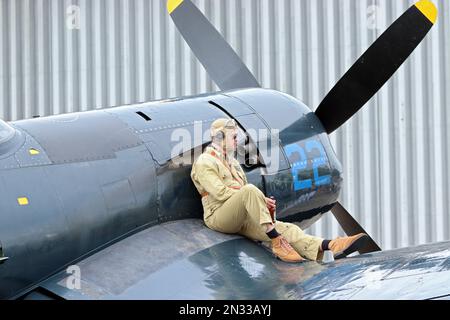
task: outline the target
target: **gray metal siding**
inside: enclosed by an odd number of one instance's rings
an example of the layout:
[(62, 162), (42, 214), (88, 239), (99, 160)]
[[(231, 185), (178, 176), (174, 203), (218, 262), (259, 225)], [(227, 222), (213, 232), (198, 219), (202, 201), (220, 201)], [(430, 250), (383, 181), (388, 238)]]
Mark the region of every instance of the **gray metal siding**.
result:
[[(164, 0), (0, 0), (0, 118), (12, 120), (107, 107), (214, 91), (218, 90), (196, 60), (168, 17)], [(342, 198), (344, 204), (385, 249), (450, 239), (449, 203), (450, 193), (450, 113), (446, 107), (449, 103), (450, 81), (450, 18), (450, 1), (434, 0), (440, 11), (439, 20), (429, 36), (390, 82), (359, 114), (330, 138), (343, 164), (346, 178)], [(414, 1), (396, 0), (199, 0), (194, 1), (231, 44), (264, 87), (276, 89), (296, 96), (315, 109), (327, 92), (365, 50)], [(329, 238), (341, 231), (332, 218), (328, 217), (307, 231)]]

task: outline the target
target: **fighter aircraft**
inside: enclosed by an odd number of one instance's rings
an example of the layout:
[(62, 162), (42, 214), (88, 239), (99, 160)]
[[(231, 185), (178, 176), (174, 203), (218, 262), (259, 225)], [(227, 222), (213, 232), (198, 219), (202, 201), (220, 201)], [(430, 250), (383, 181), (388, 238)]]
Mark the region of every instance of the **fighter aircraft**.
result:
[[(351, 235), (365, 231), (339, 202), (343, 171), (328, 137), (363, 107), (391, 77), (425, 37), (437, 20), (437, 9), (429, 0), (421, 0), (406, 11), (362, 56), (339, 81), (314, 112), (299, 100), (283, 93), (262, 88), (238, 56), (190, 0), (168, 0), (168, 11), (179, 31), (222, 92), (86, 112), (40, 118), (0, 124), (0, 299), (313, 299), (404, 298), (421, 299), (449, 297), (450, 291), (450, 252), (447, 243), (383, 252), (372, 239), (359, 256), (331, 263), (286, 264), (276, 260), (263, 246), (237, 236), (220, 234), (204, 227), (200, 197), (190, 179), (191, 160), (211, 142), (205, 131), (216, 118), (233, 118), (238, 123), (242, 138), (239, 150), (249, 182), (277, 199), (277, 216), (279, 220), (295, 222), (305, 229), (331, 210), (347, 234)], [(173, 134), (181, 129), (198, 137), (188, 148), (177, 149), (178, 143)], [(255, 134), (256, 130), (267, 130), (268, 135)]]

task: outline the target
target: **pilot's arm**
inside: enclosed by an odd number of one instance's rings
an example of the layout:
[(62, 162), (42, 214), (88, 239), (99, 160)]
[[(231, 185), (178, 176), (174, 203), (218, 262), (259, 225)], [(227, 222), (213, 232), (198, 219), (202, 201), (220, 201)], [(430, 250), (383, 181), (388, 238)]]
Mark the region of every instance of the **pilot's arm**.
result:
[(234, 189), (226, 186), (221, 178), (216, 164), (212, 161), (204, 158), (196, 162), (196, 178), (197, 180), (209, 195), (219, 201), (226, 201), (232, 196), (240, 190)]
[(240, 164), (237, 160), (235, 160), (233, 165), (239, 176), (242, 180), (245, 186), (246, 185), (248, 184), (248, 183), (246, 175), (242, 168)]

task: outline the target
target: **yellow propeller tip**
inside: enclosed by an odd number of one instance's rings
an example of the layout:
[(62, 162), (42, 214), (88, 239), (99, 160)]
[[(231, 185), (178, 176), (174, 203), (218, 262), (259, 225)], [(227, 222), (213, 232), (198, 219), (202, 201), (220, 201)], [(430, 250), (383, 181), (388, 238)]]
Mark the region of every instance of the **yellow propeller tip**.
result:
[(422, 0), (418, 2), (415, 5), (434, 25), (435, 23), (438, 15), (438, 11), (435, 5), (429, 0)]
[(168, 0), (167, 3), (167, 9), (170, 15), (171, 13), (177, 9), (180, 4), (185, 0)]

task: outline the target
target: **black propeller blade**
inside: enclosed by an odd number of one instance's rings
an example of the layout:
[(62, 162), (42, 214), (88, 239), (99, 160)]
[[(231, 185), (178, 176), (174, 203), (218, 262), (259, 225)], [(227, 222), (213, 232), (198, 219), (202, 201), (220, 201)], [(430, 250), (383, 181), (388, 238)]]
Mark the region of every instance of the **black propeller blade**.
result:
[[(348, 236), (352, 236), (361, 233), (367, 233), (360, 225), (350, 214), (340, 203), (336, 203), (336, 204), (331, 210), (336, 219), (344, 231)], [(360, 254), (363, 254), (377, 251), (381, 251), (381, 249), (369, 235), (370, 239), (365, 248), (359, 251)]]
[(226, 90), (256, 87), (261, 87), (257, 81), (239, 57), (219, 33), (193, 3), (189, 0), (169, 0), (167, 6), (169, 13), (180, 32), (196, 56), (205, 68), (208, 73), (221, 90)]
[(437, 9), (430, 0), (422, 0), (411, 7), (379, 37), (376, 41), (349, 70), (323, 100), (316, 112), (326, 130), (330, 134), (341, 126), (363, 107), (382, 87), (391, 77), (421, 42), (437, 20)]
[[(430, 0), (421, 0), (409, 9), (380, 36), (377, 40), (347, 72), (325, 98), (315, 112), (329, 134), (341, 126), (363, 107), (383, 86), (392, 76), (421, 42), (437, 20), (437, 9)], [(227, 90), (254, 87), (260, 87), (255, 78), (230, 46), (190, 0), (168, 0), (168, 11), (180, 32), (211, 77), (222, 90)], [(348, 236), (366, 232), (341, 204), (338, 203), (332, 208), (332, 212)], [(371, 237), (369, 242), (360, 254), (382, 250)], [(288, 135), (298, 131), (297, 123), (283, 134)]]

